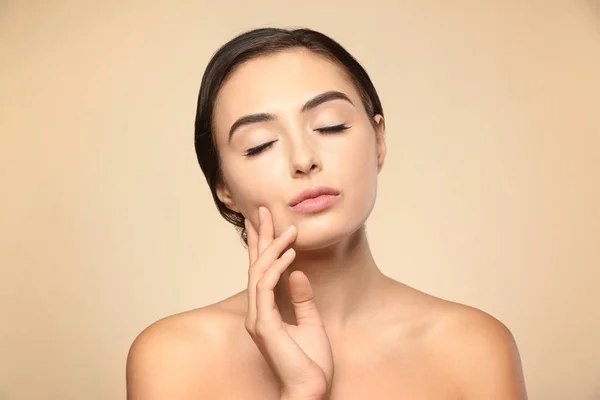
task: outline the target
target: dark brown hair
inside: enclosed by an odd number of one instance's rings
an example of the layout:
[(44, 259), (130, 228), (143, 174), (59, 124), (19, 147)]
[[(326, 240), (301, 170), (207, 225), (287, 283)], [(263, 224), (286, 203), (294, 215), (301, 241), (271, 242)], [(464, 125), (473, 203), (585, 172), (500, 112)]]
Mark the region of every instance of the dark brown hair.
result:
[(358, 90), (365, 109), (373, 124), (375, 115), (379, 114), (383, 116), (383, 110), (377, 93), (367, 73), (355, 58), (338, 43), (324, 34), (308, 29), (259, 28), (240, 34), (222, 46), (213, 56), (207, 66), (203, 76), (199, 93), (195, 123), (195, 148), (198, 161), (207, 181), (220, 214), (228, 221), (239, 229), (243, 241), (247, 245), (247, 234), (244, 228), (244, 219), (243, 215), (228, 208), (218, 198), (216, 188), (223, 180), (219, 156), (213, 137), (213, 117), (215, 100), (220, 88), (236, 67), (251, 59), (294, 48), (305, 48), (339, 65), (347, 74)]

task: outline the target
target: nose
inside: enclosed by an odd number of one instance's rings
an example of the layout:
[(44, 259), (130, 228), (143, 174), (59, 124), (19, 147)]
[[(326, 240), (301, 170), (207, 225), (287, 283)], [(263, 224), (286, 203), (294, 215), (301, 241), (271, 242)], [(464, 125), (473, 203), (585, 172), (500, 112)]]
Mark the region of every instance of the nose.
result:
[(313, 174), (321, 170), (322, 168), (321, 162), (314, 148), (308, 142), (308, 138), (303, 138), (293, 144), (291, 155), (291, 172), (294, 177), (300, 177)]

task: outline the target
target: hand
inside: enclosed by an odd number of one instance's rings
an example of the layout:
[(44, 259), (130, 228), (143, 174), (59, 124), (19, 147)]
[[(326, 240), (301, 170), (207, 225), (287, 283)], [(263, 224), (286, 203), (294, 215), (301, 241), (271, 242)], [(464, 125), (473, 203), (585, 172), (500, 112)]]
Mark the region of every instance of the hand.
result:
[[(295, 258), (295, 251), (290, 247), (296, 239), (298, 230), (293, 226), (274, 240), (272, 217), (266, 208), (260, 207), (259, 214), (260, 223), (258, 233), (249, 221), (244, 221), (248, 235), (249, 270), (248, 281), (248, 309), (245, 325), (248, 332), (280, 381), (283, 398), (296, 399), (322, 399), (329, 392), (333, 376), (333, 354), (324, 326), (315, 304), (311, 285), (305, 274), (300, 271), (294, 271), (289, 275), (290, 297), (296, 317), (297, 325), (291, 325), (284, 322), (276, 305), (274, 289), (282, 274)], [(289, 249), (279, 256), (288, 247)]]

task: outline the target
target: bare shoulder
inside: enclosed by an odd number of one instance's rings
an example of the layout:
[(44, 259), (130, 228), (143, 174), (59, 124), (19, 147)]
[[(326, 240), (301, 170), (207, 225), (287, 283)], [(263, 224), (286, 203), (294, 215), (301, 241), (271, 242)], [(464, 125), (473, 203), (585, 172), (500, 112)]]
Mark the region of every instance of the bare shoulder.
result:
[(156, 321), (141, 332), (134, 340), (129, 351), (127, 361), (127, 399), (132, 400), (142, 399), (146, 400), (172, 398), (182, 399), (209, 398), (213, 389), (219, 386), (219, 380), (223, 379), (221, 360), (224, 351), (230, 343), (231, 335), (238, 326), (241, 317), (232, 300), (233, 297), (206, 307), (180, 313)]
[(428, 300), (431, 304), (429, 338), (435, 351), (461, 388), (464, 400), (484, 398), (488, 399), (519, 400), (526, 399), (526, 394), (520, 358), (515, 340), (510, 330), (500, 321), (484, 311), (468, 306), (435, 298)]
[(506, 325), (491, 315), (476, 308), (435, 297), (397, 282), (391, 285), (393, 300), (386, 303), (395, 305), (394, 315), (402, 328), (399, 332), (408, 332), (408, 335), (398, 336), (403, 340), (411, 340), (412, 348), (422, 349), (415, 361), (426, 360), (428, 369), (438, 370), (458, 393), (463, 400), (479, 399), (494, 400), (526, 400), (526, 394), (520, 358), (515, 339)]

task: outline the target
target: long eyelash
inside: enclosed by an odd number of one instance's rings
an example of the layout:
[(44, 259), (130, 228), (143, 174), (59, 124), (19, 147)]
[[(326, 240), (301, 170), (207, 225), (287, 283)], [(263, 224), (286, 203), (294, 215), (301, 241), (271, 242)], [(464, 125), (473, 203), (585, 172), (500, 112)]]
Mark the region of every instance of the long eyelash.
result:
[(317, 131), (323, 133), (339, 132), (342, 131), (349, 129), (351, 127), (344, 124), (340, 124), (340, 125), (331, 126), (322, 128), (314, 129)]
[(244, 155), (245, 156), (251, 156), (255, 155), (259, 153), (263, 150), (271, 146), (271, 145), (277, 141), (278, 140), (274, 140), (249, 149), (247, 151)]
[[(317, 131), (323, 133), (331, 133), (343, 131), (348, 129), (351, 127), (344, 124), (337, 125), (315, 129)], [(259, 153), (270, 146), (277, 141), (268, 142), (252, 148), (248, 149), (244, 156), (250, 157)]]

